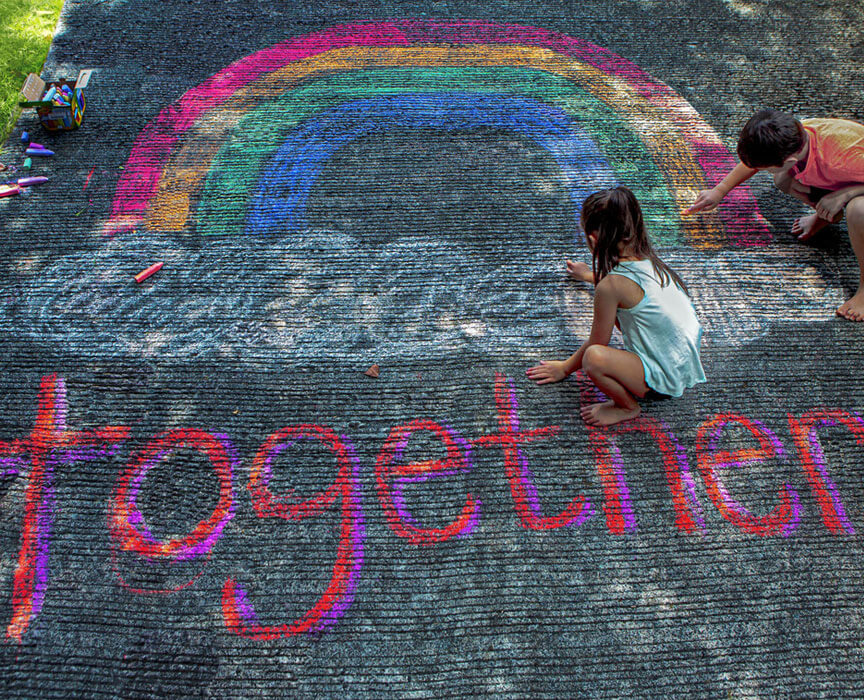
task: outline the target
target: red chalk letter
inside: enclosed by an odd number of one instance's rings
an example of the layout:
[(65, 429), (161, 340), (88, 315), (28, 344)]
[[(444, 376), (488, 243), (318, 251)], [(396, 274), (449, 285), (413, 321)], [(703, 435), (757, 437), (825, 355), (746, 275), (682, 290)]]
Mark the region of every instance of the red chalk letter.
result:
[(673, 433), (665, 424), (642, 415), (639, 419), (626, 422), (605, 430), (590, 429), (589, 439), (595, 454), (598, 471), (603, 485), (605, 498), (604, 509), (609, 530), (613, 535), (636, 530), (636, 522), (625, 477), (625, 472), (620, 452), (615, 439), (617, 435), (629, 433), (641, 433), (651, 436), (655, 441), (662, 455), (665, 475), (671, 491), (676, 527), (689, 533), (696, 529), (705, 530), (705, 524), (686, 454)]
[[(177, 429), (155, 436), (121, 474), (111, 501), (108, 525), (116, 552), (131, 552), (149, 559), (173, 562), (190, 561), (204, 554), (208, 554), (221, 536), (225, 526), (233, 516), (233, 469), (236, 463), (232, 448), (226, 436), (214, 436), (198, 429)], [(219, 480), (220, 498), (210, 517), (203, 519), (186, 536), (160, 541), (150, 531), (136, 503), (138, 493), (148, 472), (179, 447), (189, 447), (207, 456)], [(169, 593), (189, 585), (193, 580), (170, 590), (132, 589), (144, 593)], [(130, 588), (117, 569), (116, 573), (122, 585)]]
[(578, 525), (588, 519), (592, 512), (590, 503), (581, 495), (574, 498), (565, 510), (557, 516), (543, 516), (537, 491), (527, 461), (520, 448), (521, 444), (553, 436), (558, 432), (559, 426), (551, 426), (525, 431), (520, 430), (517, 401), (513, 384), (505, 375), (495, 372), (495, 397), (499, 420), (499, 432), (472, 440), (472, 444), (477, 447), (499, 445), (503, 448), (505, 470), (509, 481), (514, 504), (522, 526), (527, 529), (542, 530)]
[[(19, 453), (25, 451), (30, 453), (30, 472), (24, 494), (24, 517), (21, 547), (14, 576), (12, 600), (13, 614), (7, 629), (7, 637), (21, 642), (29, 626), (41, 610), (48, 581), (48, 566), (51, 525), (54, 513), (53, 470), (59, 464), (70, 464), (80, 460), (93, 459), (114, 453), (120, 443), (128, 438), (128, 429), (124, 427), (109, 427), (97, 430), (73, 432), (66, 429), (67, 404), (65, 380), (54, 373), (42, 378), (38, 399), (37, 415), (34, 428), (28, 439), (4, 445), (3, 462), (15, 461), (17, 471), (24, 462)], [(17, 452), (19, 456), (13, 459), (12, 452)]]
[[(797, 525), (800, 513), (799, 495), (788, 485), (784, 485), (779, 494), (781, 503), (765, 516), (757, 516), (751, 513), (733, 498), (727, 489), (720, 474), (721, 470), (732, 467), (742, 467), (776, 457), (783, 454), (783, 447), (777, 437), (766, 427), (757, 421), (736, 414), (721, 414), (705, 421), (699, 427), (696, 444), (697, 462), (711, 500), (724, 517), (745, 532), (765, 536), (780, 534), (787, 536)], [(725, 426), (733, 422), (747, 429), (759, 444), (758, 448), (742, 449), (731, 452), (719, 450), (719, 442)]]
[[(255, 639), (272, 639), (322, 631), (334, 624), (350, 607), (363, 562), (364, 527), (362, 513), (362, 496), (359, 478), (360, 464), (349, 441), (340, 437), (328, 428), (315, 425), (288, 426), (270, 436), (261, 447), (253, 462), (249, 485), (254, 508), (259, 517), (279, 517), (288, 520), (300, 520), (320, 514), (337, 500), (342, 500), (342, 519), (337, 556), (329, 586), (314, 607), (297, 620), (279, 625), (261, 625), (244, 589), (232, 578), (226, 579), (222, 594), (223, 622), (229, 630), (243, 637)], [(318, 440), (336, 456), (338, 472), (335, 484), (303, 502), (290, 495), (273, 494), (268, 485), (272, 476), (271, 463), (276, 454), (300, 439)]]
[(821, 509), (823, 521), (828, 529), (834, 534), (854, 534), (854, 529), (848, 517), (836, 486), (828, 472), (824, 454), (819, 438), (818, 431), (821, 425), (832, 426), (842, 424), (854, 434), (859, 445), (864, 445), (864, 420), (858, 415), (841, 410), (813, 409), (797, 420), (789, 413), (788, 418), (793, 440), (801, 457), (801, 461), (813, 493)]
[[(469, 493), (460, 515), (454, 522), (443, 528), (424, 528), (409, 513), (404, 501), (403, 490), (406, 484), (454, 474), (467, 472), (471, 470), (470, 444), (453, 431), (432, 421), (416, 420), (406, 425), (394, 427), (385, 441), (376, 463), (376, 475), (379, 498), (391, 528), (399, 535), (418, 545), (430, 545), (445, 541), (454, 536), (463, 537), (472, 531), (480, 517), (480, 502)], [(432, 460), (416, 463), (402, 464), (402, 456), (412, 434), (420, 430), (429, 431), (436, 435), (445, 447), (446, 457), (442, 460)]]

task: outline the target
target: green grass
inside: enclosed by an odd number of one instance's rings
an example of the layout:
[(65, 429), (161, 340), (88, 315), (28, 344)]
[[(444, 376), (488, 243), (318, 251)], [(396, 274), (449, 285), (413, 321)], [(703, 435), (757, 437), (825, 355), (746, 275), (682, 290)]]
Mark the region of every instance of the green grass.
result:
[(0, 68), (0, 143), (4, 143), (20, 112), (18, 105), (18, 94), (28, 73), (40, 73), (48, 51), (59, 14), (64, 0), (0, 0)]

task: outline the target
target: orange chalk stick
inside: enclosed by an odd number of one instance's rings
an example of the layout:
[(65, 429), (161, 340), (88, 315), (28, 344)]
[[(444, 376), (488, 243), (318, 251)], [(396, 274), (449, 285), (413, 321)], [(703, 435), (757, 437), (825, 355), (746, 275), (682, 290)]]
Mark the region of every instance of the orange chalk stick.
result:
[(164, 263), (162, 262), (157, 262), (147, 268), (133, 277), (138, 284), (142, 282), (157, 272), (163, 267)]

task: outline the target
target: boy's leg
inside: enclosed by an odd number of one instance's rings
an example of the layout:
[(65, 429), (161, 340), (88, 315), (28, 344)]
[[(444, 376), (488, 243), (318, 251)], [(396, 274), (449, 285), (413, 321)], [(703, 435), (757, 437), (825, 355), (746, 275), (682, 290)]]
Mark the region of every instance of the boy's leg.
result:
[(856, 256), (859, 268), (859, 285), (855, 295), (837, 309), (837, 314), (850, 320), (857, 321), (864, 321), (864, 196), (858, 196), (848, 203), (845, 210), (851, 245)]
[(610, 425), (626, 420), (634, 418), (640, 414), (641, 409), (634, 396), (644, 397), (649, 389), (645, 381), (644, 367), (639, 357), (633, 353), (602, 345), (591, 345), (585, 351), (582, 362), (583, 368), (595, 385), (612, 400), (583, 407), (581, 413), (584, 420), (591, 425)]
[[(809, 186), (803, 185), (785, 172), (773, 174), (775, 185), (783, 192), (792, 196), (813, 208), (818, 201), (818, 195), (814, 202), (814, 197)], [(832, 222), (822, 219), (814, 213), (797, 219), (792, 225), (791, 232), (802, 242), (807, 241)], [(835, 222), (841, 220), (838, 218)]]

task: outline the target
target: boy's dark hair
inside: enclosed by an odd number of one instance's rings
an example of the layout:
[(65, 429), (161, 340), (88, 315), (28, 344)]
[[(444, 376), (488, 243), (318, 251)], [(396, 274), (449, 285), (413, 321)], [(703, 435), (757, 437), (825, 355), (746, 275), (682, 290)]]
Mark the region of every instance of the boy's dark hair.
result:
[(741, 161), (750, 168), (776, 167), (782, 165), (784, 160), (801, 149), (805, 141), (805, 133), (802, 124), (790, 114), (771, 109), (766, 109), (758, 112), (748, 120), (740, 132), (737, 150)]

